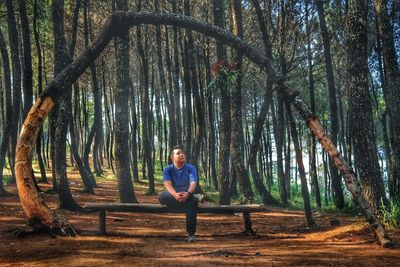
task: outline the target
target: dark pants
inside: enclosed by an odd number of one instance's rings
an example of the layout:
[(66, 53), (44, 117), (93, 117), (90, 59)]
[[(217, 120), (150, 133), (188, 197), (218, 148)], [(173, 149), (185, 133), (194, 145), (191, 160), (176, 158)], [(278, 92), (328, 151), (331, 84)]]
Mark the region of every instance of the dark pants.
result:
[(181, 209), (185, 211), (186, 215), (186, 230), (189, 234), (193, 234), (196, 232), (197, 214), (197, 210), (198, 202), (194, 199), (192, 195), (190, 195), (188, 199), (184, 202), (183, 203), (179, 202), (166, 190), (161, 193), (161, 194), (159, 198), (160, 203), (164, 205), (166, 205), (175, 209)]

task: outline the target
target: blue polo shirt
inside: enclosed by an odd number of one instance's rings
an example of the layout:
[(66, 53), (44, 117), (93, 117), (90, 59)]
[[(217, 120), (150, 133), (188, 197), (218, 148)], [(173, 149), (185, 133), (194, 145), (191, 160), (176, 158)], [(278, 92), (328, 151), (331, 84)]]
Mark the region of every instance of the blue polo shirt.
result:
[(177, 192), (184, 192), (188, 191), (191, 182), (198, 182), (197, 172), (195, 167), (193, 165), (186, 163), (185, 162), (183, 167), (179, 169), (177, 168), (172, 164), (171, 164), (164, 168), (163, 173), (163, 181), (172, 181), (172, 184), (176, 191)]

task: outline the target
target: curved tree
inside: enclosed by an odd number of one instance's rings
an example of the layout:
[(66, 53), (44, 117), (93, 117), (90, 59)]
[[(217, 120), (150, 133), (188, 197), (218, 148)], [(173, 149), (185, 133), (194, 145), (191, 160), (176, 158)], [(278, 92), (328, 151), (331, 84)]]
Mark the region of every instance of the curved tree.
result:
[(128, 27), (141, 24), (164, 24), (187, 28), (207, 35), (240, 51), (252, 61), (266, 71), (273, 82), (278, 85), (279, 91), (298, 111), (344, 177), (348, 188), (354, 199), (360, 206), (379, 242), (383, 246), (387, 247), (392, 245), (391, 241), (387, 235), (375, 212), (368, 203), (362, 193), (360, 185), (355, 176), (354, 171), (343, 158), (323, 128), (318, 118), (311, 112), (309, 107), (301, 98), (298, 92), (294, 89), (280, 76), (271, 60), (228, 32), (218, 27), (197, 21), (192, 18), (180, 15), (163, 13), (141, 12), (137, 13), (118, 11), (111, 16), (97, 40), (73, 62), (64, 68), (46, 88), (31, 109), (27, 118), (22, 128), (17, 148), (16, 172), (18, 191), (23, 208), (33, 226), (51, 229), (65, 228), (66, 223), (60, 224), (60, 218), (54, 213), (52, 214), (45, 202), (40, 198), (33, 184), (31, 169), (32, 155), (32, 149), (37, 138), (37, 134), (47, 115), (63, 92), (66, 85), (73, 83), (100, 54), (115, 35), (125, 34)]

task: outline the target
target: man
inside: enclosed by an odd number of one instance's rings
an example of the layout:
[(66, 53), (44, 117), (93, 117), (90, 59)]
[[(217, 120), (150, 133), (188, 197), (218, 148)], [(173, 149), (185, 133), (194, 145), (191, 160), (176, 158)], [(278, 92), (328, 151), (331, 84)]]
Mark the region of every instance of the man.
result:
[(188, 242), (195, 242), (197, 237), (195, 237), (197, 218), (197, 201), (193, 196), (198, 184), (198, 180), (196, 168), (192, 165), (185, 162), (186, 158), (183, 148), (176, 144), (170, 151), (170, 157), (173, 163), (169, 165), (163, 170), (163, 180), (166, 190), (162, 192), (159, 198), (160, 203), (174, 208), (184, 209), (186, 213), (186, 230), (188, 234)]

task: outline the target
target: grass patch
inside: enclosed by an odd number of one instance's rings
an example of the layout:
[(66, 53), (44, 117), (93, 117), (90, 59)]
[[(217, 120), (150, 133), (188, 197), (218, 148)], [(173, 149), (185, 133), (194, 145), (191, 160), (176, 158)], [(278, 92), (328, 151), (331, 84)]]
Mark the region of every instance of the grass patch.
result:
[(391, 202), (387, 205), (385, 205), (382, 201), (381, 206), (381, 219), (383, 223), (386, 227), (400, 228), (400, 203), (392, 200), (389, 201)]

